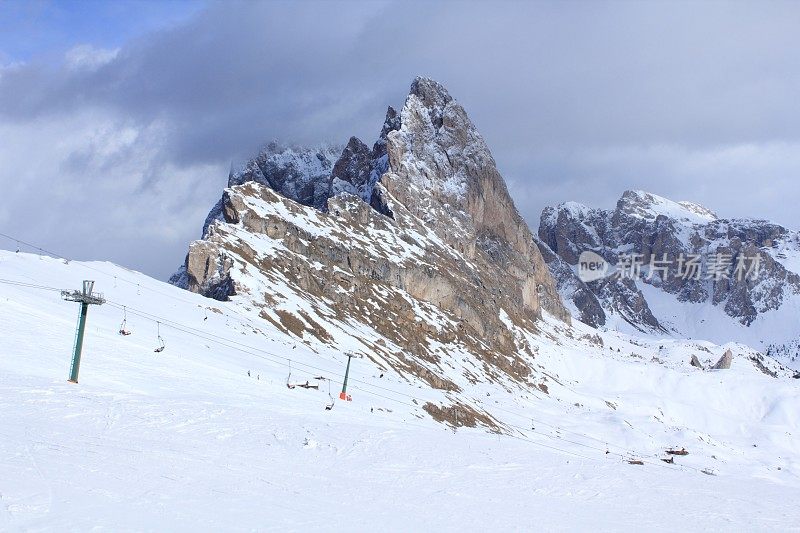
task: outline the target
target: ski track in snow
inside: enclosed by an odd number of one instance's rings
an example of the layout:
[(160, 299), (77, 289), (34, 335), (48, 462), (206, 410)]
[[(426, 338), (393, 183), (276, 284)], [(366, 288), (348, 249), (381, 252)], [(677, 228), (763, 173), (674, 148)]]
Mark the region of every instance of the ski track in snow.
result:
[[(123, 313), (111, 304), (90, 308), (79, 385), (66, 383), (78, 306), (60, 300), (58, 293), (0, 284), (0, 330), (4, 346), (0, 362), (0, 530), (172, 530), (394, 530), (591, 530), (595, 531), (756, 530), (800, 530), (800, 465), (799, 380), (772, 380), (737, 358), (729, 373), (695, 373), (686, 367), (687, 347), (675, 340), (665, 340), (658, 365), (623, 352), (640, 349), (626, 341), (624, 335), (602, 334), (606, 345), (589, 354), (579, 342), (541, 343), (537, 361), (563, 384), (550, 380), (551, 396), (532, 393), (525, 399), (486, 384), (477, 385), (473, 398), (504, 423), (538, 428), (524, 438), (440, 425), (409, 402), (440, 398), (441, 394), (389, 373), (383, 380), (367, 360), (355, 361), (351, 377), (352, 402), (339, 402), (327, 412), (327, 383), (317, 391), (285, 387), (288, 365), (161, 325), (167, 349), (156, 355), (156, 324), (129, 311), (130, 337), (116, 335)], [(337, 393), (345, 359), (337, 352), (315, 346), (318, 353), (245, 314), (233, 304), (209, 300), (107, 263), (70, 262), (0, 251), (0, 278), (74, 289), (82, 279), (94, 279), (109, 300), (264, 350), (293, 360), (293, 380), (313, 379), (316, 372), (301, 365), (314, 365), (332, 377), (332, 393)], [(657, 464), (667, 445), (685, 445), (692, 453), (675, 461), (690, 468)], [(602, 451), (606, 442), (611, 450), (637, 451), (647, 464), (636, 467)], [(543, 324), (543, 334), (559, 335), (560, 326)], [(702, 475), (699, 468), (714, 468), (718, 476)], [(577, 334), (596, 333), (578, 324)]]

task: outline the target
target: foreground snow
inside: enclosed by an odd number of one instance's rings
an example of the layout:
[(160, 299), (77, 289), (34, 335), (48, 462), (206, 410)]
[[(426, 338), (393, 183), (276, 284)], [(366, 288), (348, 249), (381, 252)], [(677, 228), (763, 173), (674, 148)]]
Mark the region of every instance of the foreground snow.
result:
[[(505, 425), (505, 436), (462, 427), (455, 431), (435, 422), (420, 409), (421, 403), (445, 399), (443, 394), (397, 374), (380, 375), (368, 360), (355, 360), (350, 388), (353, 402), (339, 402), (328, 412), (328, 381), (320, 381), (320, 391), (286, 387), (290, 357), (293, 383), (328, 376), (335, 396), (346, 358), (325, 346), (307, 346), (258, 321), (235, 303), (216, 303), (107, 263), (70, 263), (31, 255), (0, 252), (0, 279), (61, 288), (77, 288), (83, 278), (95, 279), (110, 303), (90, 310), (79, 386), (66, 383), (77, 307), (60, 300), (57, 292), (0, 283), (0, 334), (4, 341), (0, 369), (0, 529), (220, 530), (281, 529), (431, 530), (436, 529), (748, 530), (797, 529), (800, 511), (794, 503), (800, 494), (799, 380), (768, 378), (740, 355), (730, 371), (699, 372), (686, 365), (689, 352), (715, 357), (718, 346), (670, 340), (653, 344), (610, 333), (602, 333), (603, 347), (594, 347), (585, 340), (595, 332), (581, 326), (569, 331), (555, 323), (542, 325), (537, 360), (552, 376), (549, 393), (521, 394), (508, 384), (479, 384), (465, 394)], [(685, 446), (691, 453), (670, 465), (660, 462), (667, 446)], [(160, 327), (168, 349), (156, 355), (156, 325), (146, 314), (171, 319)], [(129, 338), (116, 334), (123, 313), (116, 305), (128, 305)], [(628, 464), (623, 458), (643, 459), (642, 466)]]

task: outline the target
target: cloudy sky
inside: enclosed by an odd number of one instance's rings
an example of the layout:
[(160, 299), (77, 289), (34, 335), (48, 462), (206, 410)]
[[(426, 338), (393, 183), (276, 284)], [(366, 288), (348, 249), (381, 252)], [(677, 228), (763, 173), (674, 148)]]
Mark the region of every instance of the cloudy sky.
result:
[[(353, 134), (371, 143), (377, 134), (387, 105), (400, 106), (415, 74), (441, 81), (464, 106), (488, 142), (518, 206), (535, 231), (542, 207), (569, 200), (610, 208), (625, 188), (644, 189), (676, 199), (701, 202), (724, 216), (761, 216), (800, 230), (800, 105), (800, 3), (730, 2), (541, 2), (531, 3), (292, 2), (21, 2), (4, 0), (0, 10), (0, 231), (73, 258), (110, 260), (164, 279), (182, 262), (189, 241), (198, 238), (205, 215), (221, 193), (231, 161), (241, 161), (271, 138), (303, 143), (344, 142)], [(0, 246), (13, 250), (17, 244), (0, 238)]]

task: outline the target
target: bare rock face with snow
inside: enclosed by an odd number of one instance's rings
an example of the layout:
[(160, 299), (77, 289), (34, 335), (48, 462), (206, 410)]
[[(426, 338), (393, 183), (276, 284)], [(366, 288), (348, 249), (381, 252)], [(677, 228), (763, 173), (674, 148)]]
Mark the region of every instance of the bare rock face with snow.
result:
[[(556, 277), (564, 300), (579, 310), (580, 319), (593, 326), (603, 326), (610, 314), (617, 314), (640, 330), (668, 332), (671, 328), (669, 321), (656, 317), (644, 292), (666, 293), (679, 302), (710, 305), (718, 308), (733, 321), (744, 327), (750, 326), (762, 315), (778, 309), (800, 294), (800, 276), (786, 267), (800, 248), (797, 233), (763, 220), (721, 219), (709, 209), (689, 202), (675, 202), (643, 191), (626, 191), (611, 211), (587, 207), (572, 202), (546, 208), (542, 214), (539, 229), (540, 247), (551, 252), (548, 264)], [(621, 255), (638, 256), (641, 271), (632, 277), (612, 276), (584, 283), (576, 279), (575, 268), (581, 252), (594, 251), (612, 265), (619, 263)], [(680, 258), (688, 260), (691, 256), (700, 257), (700, 275), (692, 275)], [(713, 263), (726, 263), (726, 274), (718, 277), (709, 271)], [(737, 265), (750, 269), (756, 256), (758, 265), (749, 275), (746, 271), (736, 272)], [(569, 293), (576, 286), (579, 290)]]
[(733, 357), (732, 353), (730, 349), (729, 349), (724, 352), (722, 357), (718, 360), (716, 364), (713, 365), (712, 369), (720, 370), (721, 369), (730, 369), (731, 367)]
[(271, 141), (259, 155), (248, 162), (241, 171), (230, 174), (228, 183), (228, 187), (252, 181), (263, 184), (304, 205), (323, 208), (330, 194), (331, 181), (330, 177), (333, 166), (341, 152), (341, 147), (333, 146), (324, 146), (316, 148), (287, 147)]
[(490, 151), (463, 109), (439, 83), (419, 77), (414, 82), (402, 112), (400, 129), (387, 137), (389, 170), (380, 182), (390, 195), (399, 200), (414, 218), (420, 220), (448, 245), (462, 254), (468, 260), (486, 266), (486, 270), (500, 270), (500, 275), (509, 275), (510, 285), (519, 288), (511, 293), (502, 293), (502, 283), (498, 282), (496, 298), (514, 298), (514, 307), (538, 316), (540, 304), (564, 320), (568, 319), (529, 228), (518, 212), (497, 169)]
[(237, 173), (233, 173), (220, 203), (212, 211), (203, 239), (191, 244), (186, 262), (171, 282), (220, 300), (236, 295), (261, 308), (261, 317), (304, 340), (336, 344), (342, 338), (357, 339), (363, 351), (383, 365), (415, 374), (437, 388), (456, 391), (458, 378), (448, 377), (448, 366), (472, 383), (501, 375), (525, 384), (538, 380), (533, 357), (536, 349), (525, 334), (535, 331), (543, 309), (565, 321), (571, 320), (533, 236), (516, 209), (489, 150), (465, 112), (441, 85), (429, 79), (417, 78), (399, 114), (390, 107), (378, 138), (372, 148), (352, 137), (333, 163), (327, 152), (276, 150), (258, 156)]

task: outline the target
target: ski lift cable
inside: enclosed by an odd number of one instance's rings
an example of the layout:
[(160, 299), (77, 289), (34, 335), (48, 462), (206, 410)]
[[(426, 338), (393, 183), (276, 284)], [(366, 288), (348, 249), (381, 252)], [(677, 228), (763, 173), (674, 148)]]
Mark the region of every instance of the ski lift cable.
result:
[[(213, 338), (220, 339), (226, 342), (245, 347), (245, 349), (235, 346), (223, 344), (225, 346), (245, 352), (260, 358), (281, 364), (281, 360), (286, 363), (290, 363), (292, 359), (261, 349), (248, 346), (242, 343), (187, 326), (176, 323), (162, 317), (157, 317), (146, 312), (142, 312), (145, 318), (155, 321), (157, 318), (163, 320), (165, 324), (179, 330), (183, 327), (183, 332), (204, 336), (213, 337), (208, 341), (220, 343)], [(563, 428), (539, 420), (533, 419), (538, 423), (552, 427), (562, 432), (585, 438), (606, 444), (606, 441), (594, 438), (588, 435)], [(351, 379), (351, 382), (374, 388), (383, 390), (395, 395), (415, 399), (415, 397), (410, 395), (363, 381), (364, 380)], [(360, 387), (353, 386), (353, 388), (378, 397), (413, 407), (418, 407), (418, 406), (399, 399), (390, 397), (366, 390)], [(562, 437), (554, 436), (538, 431), (534, 431), (537, 434), (591, 449), (600, 450), (600, 448), (594, 447), (587, 444), (567, 440)], [(295, 365), (304, 367), (312, 370), (329, 373), (329, 370), (312, 365), (295, 361)], [(620, 456), (629, 455), (638, 455), (632, 453), (630, 449), (619, 446), (613, 446), (613, 447), (624, 451), (625, 453), (614, 452), (611, 454)], [(520, 431), (532, 431), (530, 428), (520, 426), (511, 423), (503, 422), (503, 424)], [(522, 415), (503, 409), (497, 409), (504, 412), (530, 420), (531, 418), (526, 415)], [(247, 350), (253, 350), (278, 357), (279, 360), (261, 355)], [(337, 377), (342, 378), (343, 374), (333, 374)], [(610, 446), (607, 446), (601, 450), (606, 452)], [(114, 305), (120, 305), (113, 302), (108, 302)], [(695, 469), (684, 465), (678, 465), (680, 466)], [(667, 466), (658, 464), (657, 466)]]
[[(600, 452), (604, 454), (609, 451), (607, 447), (603, 448), (592, 446), (586, 443), (566, 439), (562, 437), (553, 435), (517, 425), (512, 423), (500, 421), (504, 425), (518, 431), (524, 435), (527, 433), (533, 433), (550, 439), (567, 443)], [(206, 337), (205, 339), (218, 344), (247, 353), (260, 358), (280, 364), (289, 364), (293, 361), (289, 358), (278, 356), (257, 348), (249, 347), (248, 348), (277, 356), (279, 360), (261, 355), (247, 349), (222, 342), (215, 339)], [(165, 325), (174, 329), (188, 333), (196, 332), (209, 337), (214, 337), (230, 343), (246, 346), (241, 343), (212, 334), (203, 332), (194, 328), (175, 323), (166, 319), (159, 317), (164, 321)], [(364, 388), (353, 384), (353, 389), (358, 390), (366, 394), (405, 405), (414, 408), (420, 407), (417, 405), (397, 398), (393, 398)], [(363, 386), (371, 387), (381, 389), (396, 395), (401, 396), (415, 400), (419, 399), (424, 400), (424, 398), (420, 398), (362, 381), (353, 379), (352, 382), (361, 384)], [(611, 452), (608, 454), (623, 458), (640, 455), (629, 449), (620, 447), (624, 452)], [(331, 373), (326, 369), (315, 366), (294, 361), (296, 366), (300, 366), (327, 373)], [(570, 433), (583, 438), (591, 438), (590, 436), (561, 428), (556, 427), (556, 429), (565, 433)], [(650, 461), (647, 461), (648, 464), (665, 468), (671, 468), (666, 465)], [(675, 465), (684, 468), (699, 471), (699, 469), (685, 465)], [(144, 318), (157, 321), (149, 316), (144, 316)], [(333, 374), (337, 377), (344, 377), (340, 374)], [(566, 453), (572, 453), (567, 450)], [(148, 315), (150, 313), (142, 313)]]
[[(201, 330), (177, 323), (165, 318), (121, 304), (111, 301), (107, 301), (110, 306), (120, 308), (126, 314), (128, 309), (133, 314), (148, 320), (156, 321), (160, 331), (160, 324), (163, 323), (167, 326), (182, 332), (196, 335), (210, 342), (216, 342), (230, 348), (240, 350), (260, 358), (279, 363), (283, 361), (290, 364), (291, 359), (269, 351), (254, 347)], [(18, 286), (56, 291), (62, 290), (55, 287), (50, 287), (8, 280), (0, 279), (0, 283)], [(358, 383), (394, 394), (412, 397), (391, 389), (363, 381), (356, 378), (350, 378), (351, 383)], [(295, 362), (298, 366), (302, 366), (315, 371), (329, 374), (342, 379), (343, 374), (332, 373), (329, 369), (303, 363)], [(253, 351), (255, 351), (274, 356), (277, 360), (261, 356)], [(220, 343), (217, 339), (230, 344)], [(309, 372), (303, 372), (309, 375), (314, 375)]]
[[(188, 326), (181, 325), (179, 326), (192, 331), (184, 331), (184, 332), (212, 337), (209, 341), (214, 342), (213, 338), (219, 339), (245, 348), (248, 350), (253, 350), (277, 357), (289, 364), (291, 376), (291, 359), (269, 351), (251, 346)], [(499, 408), (496, 409), (507, 414), (530, 420), (545, 426), (551, 427), (560, 431), (591, 440), (607, 445), (606, 441), (564, 428), (559, 427), (537, 419), (505, 409)], [(351, 382), (378, 389), (400, 396), (412, 397), (391, 389), (370, 383), (358, 379), (350, 378)], [(330, 373), (329, 370), (305, 363), (300, 363), (295, 361), (296, 365), (315, 371)], [(153, 320), (160, 318), (166, 323), (172, 322), (171, 321), (142, 311), (146, 318)], [(281, 362), (268, 357), (264, 357), (252, 352), (247, 352), (253, 355), (278, 363)], [(628, 449), (621, 446), (611, 445), (611, 447), (628, 452)], [(505, 424), (516, 429), (528, 429), (509, 423)], [(336, 377), (343, 378), (342, 374), (335, 374)], [(236, 346), (227, 346), (236, 349), (242, 349)], [(175, 324), (167, 324), (171, 327), (175, 328)], [(392, 399), (401, 403), (405, 403), (400, 400)], [(108, 302), (113, 306), (116, 302)], [(312, 375), (309, 371), (304, 373)], [(363, 392), (367, 392), (362, 389), (358, 389)]]
[[(573, 452), (533, 441), (523, 435), (527, 433), (532, 433), (552, 439), (603, 452), (609, 451), (583, 443), (572, 441), (506, 422), (499, 421), (504, 425), (518, 430), (522, 435), (506, 434), (514, 438), (524, 440), (540, 446), (548, 447), (571, 454), (578, 455)], [(0, 283), (28, 288), (53, 291), (61, 290), (57, 288), (10, 280), (0, 279)], [(415, 408), (419, 406), (417, 405), (384, 395), (353, 385), (353, 388), (366, 394), (402, 404)], [(393, 394), (417, 400), (416, 397), (359, 380), (353, 379), (350, 381), (369, 387), (385, 390)], [(250, 351), (206, 337), (206, 340), (259, 357), (266, 360), (271, 359)], [(543, 425), (547, 425), (563, 432), (602, 442), (588, 435), (557, 427), (542, 421), (537, 422)], [(189, 326), (183, 326), (177, 323), (164, 324), (184, 333), (200, 332)], [(131, 308), (132, 313), (150, 320), (156, 321), (160, 336), (160, 320), (155, 319), (153, 315)], [(625, 458), (625, 457), (640, 456), (629, 449), (618, 447), (625, 450), (625, 454), (612, 452), (607, 454)], [(675, 465), (681, 469), (702, 472), (702, 469), (680, 464)], [(673, 468), (664, 464), (642, 459), (644, 463), (665, 468)], [(242, 344), (216, 335), (201, 332), (205, 335), (222, 339), (235, 344)], [(319, 368), (312, 365), (303, 364), (303, 366), (328, 373), (328, 370)], [(114, 306), (120, 308), (127, 308), (119, 304), (108, 302)], [(497, 410), (513, 414), (517, 414), (498, 407)], [(250, 348), (255, 350), (264, 351), (254, 348)], [(166, 319), (165, 322), (172, 322)], [(281, 358), (288, 361), (288, 358)], [(335, 377), (342, 377), (340, 374)]]
[[(137, 288), (137, 295), (141, 295), (141, 290), (146, 290), (164, 297), (177, 301), (192, 305), (198, 305), (196, 301), (192, 301), (146, 286), (142, 287), (139, 282), (133, 281), (113, 274), (95, 266), (83, 263), (82, 267), (106, 276), (114, 277), (114, 279), (128, 284)], [(73, 259), (36, 245), (25, 241), (4, 233), (0, 233), (1, 237), (20, 243), (42, 253), (68, 262), (73, 261)], [(250, 325), (255, 327), (264, 325), (255, 322), (251, 319), (247, 317), (239, 315), (236, 316), (224, 311), (218, 314), (237, 321), (241, 323)]]
[[(521, 433), (530, 432), (549, 438), (596, 450), (602, 450), (584, 443), (569, 441), (560, 437), (554, 436), (528, 428), (524, 428), (508, 422), (500, 422), (508, 427), (516, 429)], [(0, 283), (27, 288), (54, 291), (60, 291), (58, 288), (11, 280), (0, 279)], [(353, 388), (366, 394), (406, 405), (415, 409), (417, 405), (371, 391), (352, 384)], [(228, 340), (206, 332), (202, 332), (206, 340), (259, 357), (266, 360), (270, 359), (236, 346), (232, 346), (208, 337), (214, 337), (224, 340)], [(552, 428), (584, 438), (601, 442), (606, 442), (585, 434), (558, 427), (540, 420), (532, 419), (538, 423)], [(415, 401), (415, 397), (356, 379), (352, 379), (352, 383), (359, 383), (365, 386), (384, 390), (393, 394), (406, 397)], [(606, 445), (606, 452), (608, 447), (614, 447), (625, 451), (625, 453), (610, 453), (613, 455), (621, 457), (637, 455), (630, 450), (619, 446), (610, 446)], [(133, 314), (138, 314), (144, 318), (157, 322), (158, 335), (160, 338), (160, 325), (161, 321), (150, 317), (148, 313), (137, 313), (138, 310), (132, 309)], [(171, 327), (191, 334), (194, 328), (172, 325)], [(675, 465), (681, 468), (701, 472), (701, 469), (683, 465)], [(328, 374), (328, 370), (319, 368), (312, 365), (302, 365)], [(524, 416), (502, 408), (495, 408), (499, 411), (518, 416)], [(113, 303), (112, 304), (126, 312), (128, 307)], [(659, 463), (645, 461), (649, 464), (670, 468)], [(235, 341), (227, 341), (237, 344), (242, 344)], [(282, 359), (290, 361), (287, 357)], [(335, 377), (343, 377), (339, 375)]]
[[(344, 375), (318, 366), (291, 360), (291, 358), (262, 349), (247, 345), (243, 343), (175, 322), (165, 318), (130, 307), (128, 307), (131, 313), (151, 321), (159, 321), (166, 326), (179, 331), (197, 336), (199, 338), (241, 351), (279, 365), (286, 365), (291, 362), (295, 365), (291, 368), (293, 372), (299, 371), (311, 376), (315, 375), (307, 370), (297, 369), (301, 367), (316, 372), (322, 372), (342, 379)], [(397, 391), (354, 378), (350, 378), (350, 383), (357, 383), (395, 394), (414, 398)], [(121, 304), (108, 301), (109, 305), (121, 308)]]
[(16, 280), (0, 279), (0, 283), (12, 286), (16, 286), (26, 288), (45, 290), (59, 292), (64, 289), (48, 286), (30, 283)]
[[(239, 350), (254, 356), (280, 364), (284, 364), (290, 361), (290, 358), (259, 348), (255, 347), (202, 330), (181, 324), (170, 320), (117, 302), (107, 301), (109, 305), (125, 311), (130, 310), (132, 314), (148, 320), (162, 323), (179, 331), (197, 336), (212, 343), (222, 341), (228, 343), (222, 345), (230, 348)], [(385, 391), (392, 394), (407, 396), (394, 390), (351, 377), (350, 382), (355, 383)], [(56, 291), (63, 290), (55, 287), (49, 287), (32, 284), (0, 279), (0, 282), (13, 285), (34, 288), (38, 288)], [(343, 378), (343, 374), (334, 373), (327, 369), (305, 363), (294, 362), (298, 365), (317, 372), (321, 372), (333, 375), (338, 378)], [(266, 357), (255, 352), (269, 355), (274, 357)], [(309, 376), (314, 374), (305, 371)]]

